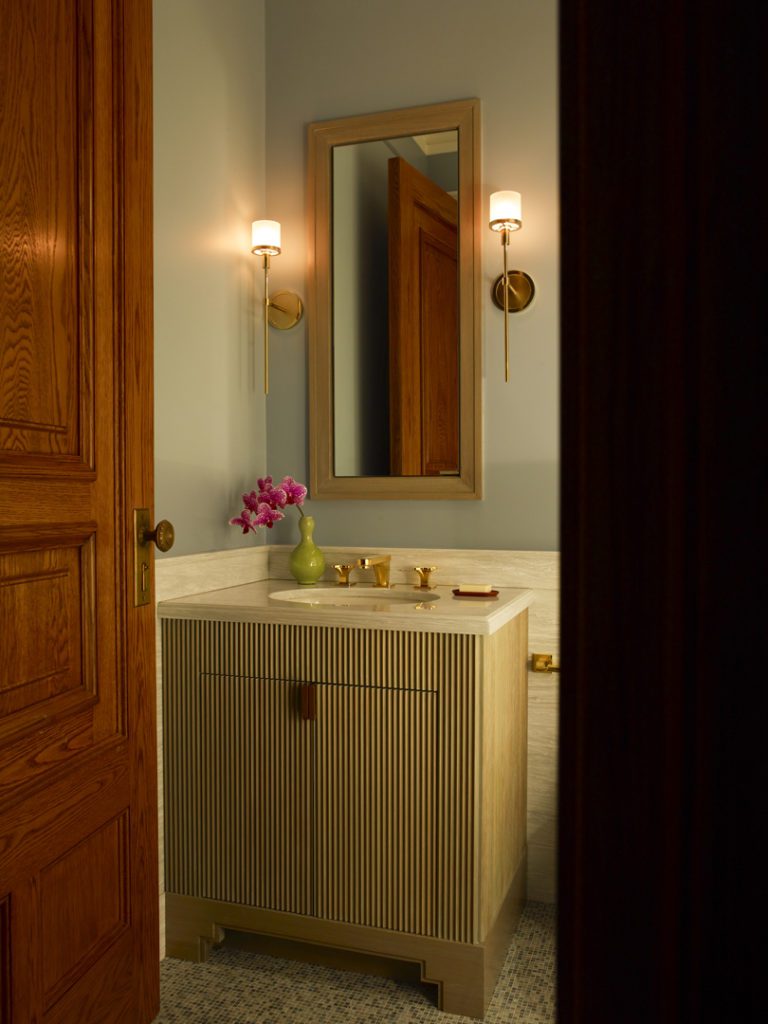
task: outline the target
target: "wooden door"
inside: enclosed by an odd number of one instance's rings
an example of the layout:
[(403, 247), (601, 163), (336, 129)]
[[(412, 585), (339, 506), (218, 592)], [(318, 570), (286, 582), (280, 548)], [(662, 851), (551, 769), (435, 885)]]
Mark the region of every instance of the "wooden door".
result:
[(145, 1024), (158, 1009), (157, 871), (153, 608), (131, 605), (132, 509), (152, 501), (150, 0), (0, 0), (0, 1021), (4, 1024)]
[[(179, 660), (174, 635), (165, 633), (167, 672), (164, 676), (164, 773), (166, 816), (166, 890), (171, 893), (302, 914), (311, 913), (310, 836), (313, 777), (310, 769), (311, 725), (301, 714), (301, 685), (288, 681), (204, 672)], [(179, 948), (168, 949), (177, 956)]]
[(400, 157), (389, 160), (389, 314), (390, 386), (390, 466), (392, 475), (420, 475), (459, 474), (459, 377), (457, 204), (455, 199)]
[(438, 823), (436, 813), (437, 789), (435, 767), (439, 760), (436, 749), (437, 697), (436, 692), (363, 686), (317, 685), (317, 720), (314, 724), (315, 808), (315, 914), (324, 919), (426, 935), (437, 935), (442, 916), (436, 884)]

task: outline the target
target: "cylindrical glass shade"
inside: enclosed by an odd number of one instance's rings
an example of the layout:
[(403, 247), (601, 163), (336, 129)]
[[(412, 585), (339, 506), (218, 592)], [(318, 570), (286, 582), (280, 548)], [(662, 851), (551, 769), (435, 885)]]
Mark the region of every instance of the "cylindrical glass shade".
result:
[(522, 222), (521, 203), (521, 194), (516, 191), (501, 191), (493, 193), (490, 197), (490, 227), (495, 230), (514, 230), (520, 227)]
[(279, 222), (268, 220), (260, 220), (252, 222), (252, 252), (274, 255), (279, 254), (281, 250), (281, 227)]

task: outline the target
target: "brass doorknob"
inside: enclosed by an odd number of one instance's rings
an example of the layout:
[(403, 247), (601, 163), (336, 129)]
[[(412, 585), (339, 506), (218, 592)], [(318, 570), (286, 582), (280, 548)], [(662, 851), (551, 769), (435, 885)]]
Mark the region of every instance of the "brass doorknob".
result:
[(172, 548), (175, 538), (175, 532), (172, 523), (163, 519), (157, 523), (156, 527), (152, 530), (143, 530), (142, 543), (154, 542), (157, 548), (162, 552), (166, 552)]

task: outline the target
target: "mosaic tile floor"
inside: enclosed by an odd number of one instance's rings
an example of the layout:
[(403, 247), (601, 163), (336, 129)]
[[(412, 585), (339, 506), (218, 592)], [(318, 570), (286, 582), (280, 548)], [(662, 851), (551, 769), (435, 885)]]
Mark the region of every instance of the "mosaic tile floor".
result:
[[(405, 983), (221, 948), (214, 950), (205, 965), (167, 959), (161, 963), (161, 1013), (154, 1024), (471, 1024), (470, 1018), (443, 1014), (432, 1005), (429, 989)], [(523, 914), (485, 1018), (486, 1024), (552, 1024), (555, 1019), (555, 912), (552, 906), (529, 902)]]

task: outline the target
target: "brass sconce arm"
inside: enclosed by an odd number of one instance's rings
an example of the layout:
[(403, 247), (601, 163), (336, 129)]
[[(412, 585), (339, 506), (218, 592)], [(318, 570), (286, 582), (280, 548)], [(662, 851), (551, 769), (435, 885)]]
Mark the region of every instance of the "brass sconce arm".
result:
[(504, 311), (504, 350), (505, 382), (509, 382), (509, 349), (508, 318), (509, 312), (518, 312), (526, 308), (532, 300), (535, 290), (533, 282), (529, 275), (522, 271), (508, 269), (508, 250), (511, 232), (521, 229), (522, 222), (520, 193), (512, 191), (494, 192), (490, 198), (490, 229), (500, 233), (503, 252), (503, 274), (496, 279), (491, 290), (492, 298), (496, 306)]
[(264, 393), (269, 394), (269, 325), (281, 330), (290, 329), (300, 321), (303, 315), (303, 303), (297, 294), (289, 291), (280, 291), (270, 298), (269, 285), (270, 257), (281, 254), (281, 230), (279, 222), (263, 220), (252, 222), (252, 254), (263, 255), (264, 286), (263, 322), (264, 376)]

